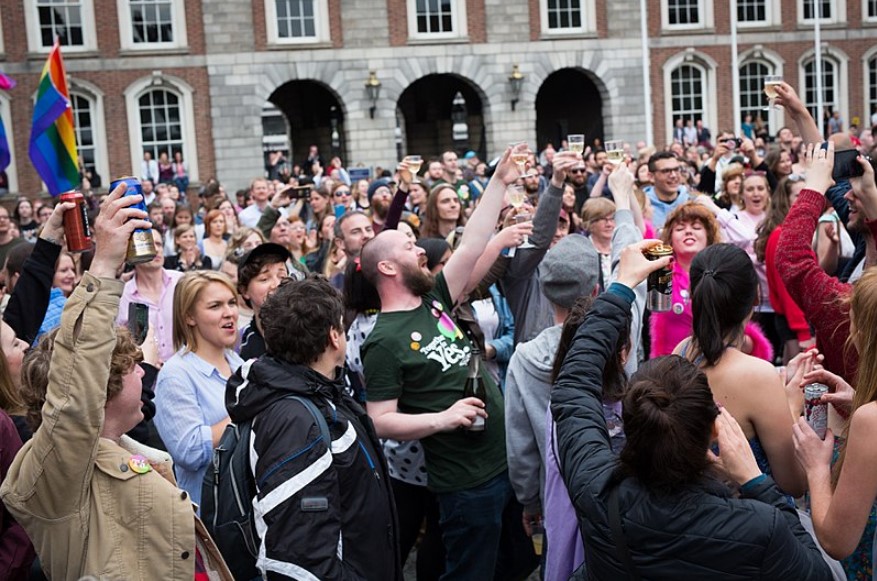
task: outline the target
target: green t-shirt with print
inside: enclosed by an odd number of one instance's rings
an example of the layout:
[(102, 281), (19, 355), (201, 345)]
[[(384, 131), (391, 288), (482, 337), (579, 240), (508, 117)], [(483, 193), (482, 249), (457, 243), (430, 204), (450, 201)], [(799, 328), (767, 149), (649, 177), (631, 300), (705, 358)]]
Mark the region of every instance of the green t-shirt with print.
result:
[[(451, 300), (443, 274), (438, 274), (434, 290), (424, 296), (420, 306), (411, 310), (379, 314), (374, 328), (362, 348), (367, 401), (398, 400), (399, 412), (410, 414), (443, 412), (463, 396), (471, 350), (470, 341), (449, 316)], [(462, 430), (438, 433), (421, 440), (425, 450), (429, 487), (436, 492), (448, 492), (468, 489), (481, 485), (506, 469), (504, 406), (501, 392), (482, 365), (481, 372), (487, 393), (487, 419), (485, 432), (477, 434)]]

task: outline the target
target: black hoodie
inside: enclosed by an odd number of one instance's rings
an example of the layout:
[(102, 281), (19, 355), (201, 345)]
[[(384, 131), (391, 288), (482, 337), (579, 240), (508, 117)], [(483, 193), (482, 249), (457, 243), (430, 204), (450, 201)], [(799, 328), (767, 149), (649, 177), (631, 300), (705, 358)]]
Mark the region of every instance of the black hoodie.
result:
[[(312, 369), (265, 355), (259, 359), (248, 361), (228, 381), (225, 404), (234, 423), (253, 420), (250, 458), (258, 493), (254, 503), (257, 531), (263, 546), (257, 565), (268, 579), (301, 578), (310, 574), (321, 579), (355, 579), (402, 580), (396, 536), (396, 515), (386, 465), (371, 421), (360, 405), (344, 394), (342, 382), (328, 379)], [(299, 401), (288, 399), (290, 395), (306, 396), (313, 401), (326, 420), (332, 441), (330, 451), (313, 416)]]

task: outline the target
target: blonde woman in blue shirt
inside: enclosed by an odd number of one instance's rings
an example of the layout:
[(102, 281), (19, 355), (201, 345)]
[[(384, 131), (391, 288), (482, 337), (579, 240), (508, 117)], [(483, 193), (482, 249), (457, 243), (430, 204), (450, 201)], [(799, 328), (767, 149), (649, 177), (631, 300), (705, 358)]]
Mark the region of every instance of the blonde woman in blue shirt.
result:
[(185, 274), (178, 282), (174, 294), (173, 337), (176, 353), (164, 364), (157, 378), (155, 424), (162, 439), (174, 460), (179, 486), (190, 494), (194, 502), (200, 504), (202, 480), (216, 446), (229, 420), (225, 405), (225, 388), (227, 379), (244, 362), (233, 350), (237, 337), (237, 293), (231, 280), (225, 274), (209, 271), (196, 271)]

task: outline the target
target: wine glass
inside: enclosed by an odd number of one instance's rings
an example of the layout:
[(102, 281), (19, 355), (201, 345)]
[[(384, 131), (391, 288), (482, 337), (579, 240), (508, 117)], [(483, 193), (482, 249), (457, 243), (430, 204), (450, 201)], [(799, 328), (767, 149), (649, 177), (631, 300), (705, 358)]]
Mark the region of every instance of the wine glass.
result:
[(520, 141), (522, 142), (515, 142), (510, 144), (511, 149), (512, 147), (511, 159), (516, 165), (520, 175), (523, 176), (526, 172), (526, 164), (530, 156), (530, 152), (526, 142)]
[(569, 151), (575, 152), (581, 154), (584, 152), (585, 146), (585, 134), (571, 134), (567, 136), (567, 144)]
[(772, 108), (780, 108), (775, 105), (775, 101), (778, 96), (776, 89), (783, 81), (782, 75), (766, 75), (764, 78), (764, 92), (768, 99), (769, 105), (762, 110), (768, 111)]
[(403, 163), (405, 163), (414, 178), (418, 175), (418, 174), (422, 165), (422, 157), (419, 155), (408, 155), (403, 159)]
[(607, 158), (609, 162), (615, 165), (619, 165), (625, 161), (624, 145), (622, 140), (607, 140), (605, 143), (605, 150), (607, 154)]
[[(522, 185), (516, 184), (510, 184), (507, 189), (507, 195), (510, 205), (517, 210), (522, 207), (526, 198), (526, 190)], [(532, 216), (528, 213), (520, 213), (515, 216), (515, 221), (519, 224), (531, 220)], [(529, 241), (528, 236), (524, 236), (523, 243), (517, 247), (522, 248), (531, 248), (535, 247)]]

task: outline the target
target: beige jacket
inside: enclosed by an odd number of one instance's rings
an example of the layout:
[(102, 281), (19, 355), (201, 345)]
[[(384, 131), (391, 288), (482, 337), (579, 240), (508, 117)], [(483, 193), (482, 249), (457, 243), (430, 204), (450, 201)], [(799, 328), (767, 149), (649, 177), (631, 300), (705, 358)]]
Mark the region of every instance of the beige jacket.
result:
[(128, 465), (133, 453), (114, 442), (101, 438), (111, 355), (116, 342), (115, 321), (123, 285), (117, 280), (99, 279), (87, 273), (66, 304), (52, 357), (47, 396), (42, 412), (42, 425), (18, 453), (0, 490), (1, 499), (30, 536), (49, 579), (77, 579), (88, 574), (106, 580), (193, 580), (196, 541), (213, 579), (232, 579), (202, 524), (195, 517), (189, 496), (159, 474), (170, 472), (168, 463), (141, 475)]

